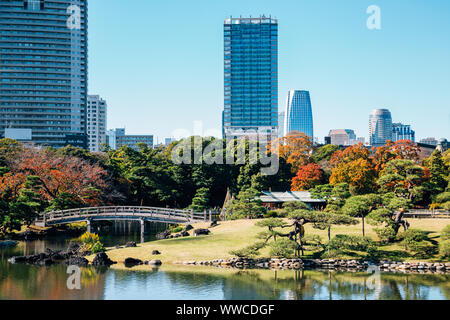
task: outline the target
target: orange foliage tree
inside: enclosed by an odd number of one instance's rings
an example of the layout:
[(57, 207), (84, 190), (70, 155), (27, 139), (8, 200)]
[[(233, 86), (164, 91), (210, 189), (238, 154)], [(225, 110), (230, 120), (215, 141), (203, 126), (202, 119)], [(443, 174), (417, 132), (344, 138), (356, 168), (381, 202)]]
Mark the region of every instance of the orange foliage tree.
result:
[(320, 183), (322, 178), (323, 173), (319, 165), (312, 163), (307, 164), (307, 165), (300, 167), (296, 175), (292, 180), (291, 191), (301, 191), (308, 190), (314, 187)]
[(83, 206), (94, 206), (102, 203), (102, 190), (107, 187), (107, 172), (99, 166), (76, 157), (59, 156), (49, 151), (41, 151), (32, 149), (28, 149), (13, 163), (11, 171), (0, 178), (0, 192), (17, 185), (16, 189), (20, 186), (24, 184), (27, 176), (37, 176), (42, 186), (39, 191), (42, 198), (50, 203), (60, 200), (63, 197), (70, 200), (71, 203)]
[(359, 194), (371, 192), (376, 188), (376, 179), (377, 175), (373, 164), (370, 151), (361, 143), (349, 147), (344, 150), (339, 150), (334, 153), (331, 158), (330, 161), (332, 168), (332, 173), (330, 177), (330, 184), (335, 185), (341, 183), (345, 183), (349, 184), (355, 193)]
[(421, 150), (415, 143), (410, 140), (400, 140), (395, 142), (389, 141), (388, 140), (384, 146), (377, 147), (373, 147), (375, 168), (379, 172), (384, 169), (387, 163), (392, 160), (397, 159), (402, 159), (409, 160), (413, 161), (417, 163), (419, 159), (419, 154)]
[(312, 156), (313, 146), (313, 142), (311, 138), (305, 134), (293, 131), (286, 136), (275, 140), (268, 146), (271, 153), (274, 154), (278, 154), (282, 158), (286, 160), (286, 162), (292, 166), (293, 172), (297, 172), (301, 166), (305, 165), (311, 162)]

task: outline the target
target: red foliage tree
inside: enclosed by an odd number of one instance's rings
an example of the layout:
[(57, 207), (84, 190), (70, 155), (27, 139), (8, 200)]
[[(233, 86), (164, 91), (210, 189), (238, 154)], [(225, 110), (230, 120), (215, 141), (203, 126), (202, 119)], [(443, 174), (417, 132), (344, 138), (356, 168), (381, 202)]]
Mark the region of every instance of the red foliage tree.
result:
[(297, 172), (296, 176), (292, 179), (291, 190), (294, 191), (301, 191), (308, 190), (314, 187), (320, 183), (322, 178), (323, 173), (319, 165), (311, 163), (301, 167)]

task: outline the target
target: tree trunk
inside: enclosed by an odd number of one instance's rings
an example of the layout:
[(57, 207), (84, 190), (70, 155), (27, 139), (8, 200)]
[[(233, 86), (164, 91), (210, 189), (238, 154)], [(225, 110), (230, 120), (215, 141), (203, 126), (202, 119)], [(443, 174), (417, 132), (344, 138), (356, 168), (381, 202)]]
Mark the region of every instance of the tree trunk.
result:
[(331, 226), (329, 226), (328, 229), (328, 240), (330, 243), (331, 239)]
[(362, 232), (364, 238), (365, 236), (365, 218), (363, 214), (362, 219)]

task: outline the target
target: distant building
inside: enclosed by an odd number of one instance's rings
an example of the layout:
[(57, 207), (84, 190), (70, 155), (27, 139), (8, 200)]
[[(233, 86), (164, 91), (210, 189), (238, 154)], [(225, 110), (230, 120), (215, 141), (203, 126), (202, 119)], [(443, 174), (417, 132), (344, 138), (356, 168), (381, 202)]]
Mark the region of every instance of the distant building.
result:
[(303, 202), (312, 208), (320, 208), (326, 206), (326, 201), (322, 199), (316, 199), (312, 198), (309, 191), (299, 191), (277, 192), (263, 191), (259, 199), (266, 208), (273, 209), (281, 208), (284, 203), (294, 201)]
[(387, 140), (392, 140), (392, 117), (390, 111), (386, 109), (377, 109), (372, 111), (369, 118), (369, 141), (370, 145), (375, 146), (380, 146), (385, 144)]
[(283, 137), (284, 135), (284, 131), (285, 115), (285, 111), (281, 111), (283, 112), (279, 112), (278, 117), (278, 137)]
[(325, 138), (324, 136), (324, 144), (327, 145), (331, 144), (331, 137), (330, 136), (326, 136)]
[(433, 137), (430, 137), (422, 139), (418, 142), (425, 144), (435, 146), (437, 146), (438, 142), (439, 141), (435, 138)]
[(154, 140), (153, 135), (125, 135), (125, 128), (119, 128), (114, 130), (108, 130), (107, 135), (107, 142), (109, 147), (116, 150), (121, 148), (121, 147), (126, 145), (131, 148), (137, 150), (139, 149), (138, 144), (142, 143), (146, 144), (151, 148), (153, 148)]
[(331, 144), (336, 145), (348, 146), (352, 143), (349, 142), (357, 140), (356, 139), (356, 135), (354, 131), (350, 129), (336, 129), (334, 130), (330, 130), (329, 135)]
[(286, 106), (285, 111), (285, 115), (284, 134), (285, 136), (291, 132), (298, 132), (303, 133), (313, 139), (314, 135), (313, 126), (313, 119), (310, 95), (309, 91), (299, 90), (291, 90), (288, 94)]
[(231, 17), (225, 20), (224, 25), (224, 91), (223, 136), (232, 138), (265, 136), (269, 139), (277, 134), (278, 122), (278, 21), (270, 17), (261, 16), (256, 18), (235, 18)]
[(413, 142), (415, 142), (415, 131), (411, 129), (411, 125), (405, 125), (401, 123), (393, 123), (392, 126), (392, 141), (397, 142), (395, 141), (404, 140), (409, 140)]
[(165, 146), (167, 146), (173, 142), (177, 140), (173, 138), (165, 138)]
[(106, 101), (102, 99), (99, 95), (88, 95), (87, 112), (87, 125), (88, 143), (88, 147), (91, 152), (98, 152), (102, 150), (102, 145), (107, 143), (106, 135), (107, 119), (107, 105)]
[(439, 140), (437, 145), (436, 148), (438, 150), (442, 152), (444, 152), (448, 150), (450, 146), (450, 145), (447, 139), (443, 138)]

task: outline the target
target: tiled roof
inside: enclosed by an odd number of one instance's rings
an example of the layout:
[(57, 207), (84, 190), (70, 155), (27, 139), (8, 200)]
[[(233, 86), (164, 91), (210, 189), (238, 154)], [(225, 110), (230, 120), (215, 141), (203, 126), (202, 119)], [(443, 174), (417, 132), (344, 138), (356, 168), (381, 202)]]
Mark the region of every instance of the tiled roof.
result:
[(306, 191), (273, 192), (263, 191), (261, 196), (259, 198), (262, 202), (267, 203), (279, 202), (300, 201), (307, 203), (323, 203), (326, 201), (322, 199), (315, 199), (311, 198), (310, 192)]

